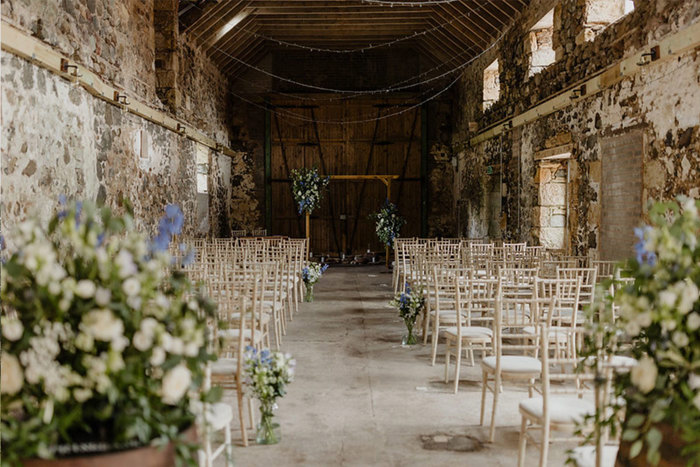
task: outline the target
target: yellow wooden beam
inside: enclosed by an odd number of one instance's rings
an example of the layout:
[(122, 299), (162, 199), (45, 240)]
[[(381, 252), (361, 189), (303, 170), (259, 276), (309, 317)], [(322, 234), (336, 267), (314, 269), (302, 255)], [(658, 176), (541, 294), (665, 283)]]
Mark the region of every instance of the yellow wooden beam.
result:
[[(700, 22), (696, 22), (682, 30), (668, 36), (661, 40), (658, 44), (659, 57), (654, 62), (649, 62), (648, 54), (655, 46), (651, 45), (640, 50), (636, 53), (610, 66), (591, 77), (580, 81), (564, 89), (560, 93), (541, 102), (535, 106), (516, 116), (503, 119), (489, 126), (483, 131), (469, 140), (469, 144), (473, 146), (492, 138), (512, 128), (524, 125), (532, 122), (543, 116), (549, 115), (599, 93), (617, 83), (626, 77), (633, 76), (645, 67), (656, 66), (675, 58), (685, 52), (700, 46)], [(576, 90), (580, 90), (585, 85), (586, 94), (575, 97)]]
[(86, 67), (71, 61), (65, 56), (39, 40), (3, 21), (0, 39), (2, 50), (11, 53), (83, 87), (87, 91), (94, 96), (153, 123), (231, 157), (239, 154), (231, 149), (223, 146), (206, 134), (184, 121), (177, 119), (166, 113), (156, 109), (127, 95), (125, 91), (105, 82), (101, 77)]

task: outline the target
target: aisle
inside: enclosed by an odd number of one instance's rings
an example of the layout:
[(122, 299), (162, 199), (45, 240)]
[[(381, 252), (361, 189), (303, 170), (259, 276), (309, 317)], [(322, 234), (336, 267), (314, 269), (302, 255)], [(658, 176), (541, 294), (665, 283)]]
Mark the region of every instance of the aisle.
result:
[[(337, 465), (360, 466), (378, 465), (385, 466), (430, 465), (513, 466), (517, 459), (517, 441), (520, 418), (517, 411), (517, 402), (528, 395), (526, 390), (508, 389), (499, 404), (499, 426), (496, 443), (484, 446), (477, 452), (460, 452), (424, 449), (421, 437), (438, 435), (434, 442), (445, 442), (439, 435), (470, 435), (478, 439), (486, 439), (486, 430), (478, 426), (480, 392), (478, 368), (464, 367), (460, 392), (455, 396), (441, 381), (444, 367), (440, 359), (434, 368), (429, 365), (429, 347), (401, 348), (402, 323), (389, 306), (391, 275), (379, 267), (331, 268), (316, 287), (314, 304), (304, 304), (301, 312), (289, 326), (284, 348), (297, 358), (297, 375), (288, 395), (281, 400), (278, 418), (283, 430), (283, 443), (273, 446), (235, 447), (234, 460), (236, 466)], [(563, 446), (553, 445), (550, 465), (564, 465)], [(452, 441), (454, 448), (468, 448), (471, 443), (467, 438), (458, 438)], [(536, 462), (537, 452), (533, 447), (529, 452), (528, 461)]]

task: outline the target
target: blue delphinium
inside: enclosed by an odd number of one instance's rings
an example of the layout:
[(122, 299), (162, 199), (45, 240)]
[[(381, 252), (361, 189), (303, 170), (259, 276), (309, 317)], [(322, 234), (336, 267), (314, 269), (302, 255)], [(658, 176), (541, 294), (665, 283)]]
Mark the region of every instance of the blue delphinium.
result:
[(184, 224), (184, 214), (178, 205), (170, 204), (165, 207), (165, 215), (159, 222), (157, 235), (151, 240), (150, 249), (151, 253), (162, 252), (167, 250), (173, 236), (178, 235), (182, 232), (182, 228)]
[(652, 266), (656, 263), (657, 259), (655, 252), (647, 250), (645, 246), (646, 237), (652, 230), (651, 226), (646, 225), (642, 227), (638, 227), (634, 229), (635, 236), (640, 240), (634, 246), (636, 255), (636, 259), (639, 264), (647, 264)]

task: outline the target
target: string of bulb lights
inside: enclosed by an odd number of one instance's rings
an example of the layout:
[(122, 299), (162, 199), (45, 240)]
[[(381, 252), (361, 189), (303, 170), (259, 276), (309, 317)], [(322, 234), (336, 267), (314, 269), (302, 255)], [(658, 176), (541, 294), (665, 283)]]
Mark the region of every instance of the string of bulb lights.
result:
[[(351, 49), (343, 49), (316, 47), (308, 46), (303, 44), (287, 41), (262, 34), (256, 32), (240, 26), (236, 27), (236, 31), (240, 31), (258, 38), (277, 43), (277, 44), (309, 51), (313, 52), (334, 53), (344, 54), (355, 53), (361, 53), (379, 48), (388, 47), (398, 44), (405, 41), (415, 39), (423, 35), (429, 34), (441, 29), (454, 23), (465, 17), (469, 17), (474, 10), (470, 9), (468, 12), (454, 17), (450, 20), (423, 31), (419, 31), (389, 41)], [(204, 13), (205, 10), (193, 3), (194, 7)]]
[[(427, 98), (409, 106), (401, 105), (395, 105), (387, 108), (394, 108), (403, 107), (401, 110), (383, 115), (352, 120), (321, 120), (312, 118), (290, 111), (283, 109), (276, 109), (266, 104), (261, 104), (245, 97), (230, 90), (228, 92), (235, 97), (246, 103), (270, 112), (277, 115), (300, 121), (326, 124), (339, 125), (359, 124), (375, 122), (397, 116), (405, 113), (422, 106), (435, 99), (443, 94), (459, 81), (461, 73), (449, 83), (449, 84)], [(463, 68), (479, 58), (496, 46), (504, 34), (503, 34), (488, 47), (471, 59), (460, 66)]]
[(501, 34), (489, 47), (469, 60), (447, 71), (419, 82), (408, 84), (403, 84), (396, 86), (389, 86), (381, 89), (369, 90), (353, 90), (332, 88), (305, 83), (270, 72), (238, 58), (224, 50), (214, 46), (216, 50), (232, 60), (250, 69), (254, 70), (267, 76), (291, 84), (316, 91), (329, 92), (341, 94), (353, 94), (363, 96), (377, 94), (384, 94), (412, 88), (426, 84), (443, 78), (466, 67), (485, 52), (491, 49), (500, 41), (504, 34)]
[(408, 6), (419, 7), (436, 5), (463, 2), (463, 0), (438, 0), (416, 1), (407, 1), (385, 0), (362, 0), (363, 3), (379, 5), (383, 5), (392, 7), (395, 6)]

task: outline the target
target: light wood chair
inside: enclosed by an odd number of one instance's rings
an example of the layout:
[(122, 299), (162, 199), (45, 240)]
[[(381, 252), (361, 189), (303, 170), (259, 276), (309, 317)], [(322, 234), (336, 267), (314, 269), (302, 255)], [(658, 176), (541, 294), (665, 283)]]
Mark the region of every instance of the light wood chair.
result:
[[(550, 432), (564, 430), (572, 434), (587, 415), (594, 415), (596, 409), (594, 401), (582, 398), (583, 382), (593, 380), (593, 375), (574, 371), (579, 360), (568, 358), (550, 358), (550, 339), (546, 338), (551, 331), (544, 322), (540, 325), (541, 397), (531, 397), (519, 403), (519, 410), (521, 417), (521, 424), (519, 442), (518, 466), (523, 467), (525, 463), (526, 446), (528, 439), (538, 446), (540, 451), (539, 467), (546, 467), (550, 441), (571, 441), (581, 438), (571, 435), (555, 439)], [(530, 433), (538, 430), (540, 435), (538, 440)], [(556, 381), (562, 383), (553, 389), (550, 383)]]
[(495, 281), (489, 280), (455, 276), (456, 304), (456, 326), (446, 328), (444, 334), (446, 342), (445, 351), (445, 383), (449, 382), (450, 355), (455, 357), (454, 385), (454, 394), (458, 392), (462, 352), (466, 351), (470, 359), (470, 364), (474, 367), (474, 350), (481, 350), (483, 359), (487, 352), (493, 350), (493, 302), (495, 295)]
[(537, 346), (529, 334), (522, 329), (532, 325), (532, 302), (535, 295), (535, 279), (529, 280), (527, 274), (520, 274), (518, 270), (501, 270), (498, 282), (494, 327), (494, 355), (483, 358), (481, 363), (482, 373), (482, 384), (480, 424), (484, 423), (487, 390), (493, 395), (489, 441), (493, 442), (495, 437), (496, 415), (499, 395), (504, 380), (527, 381), (530, 395), (532, 395), (532, 385), (541, 372), (541, 362), (536, 358)]

